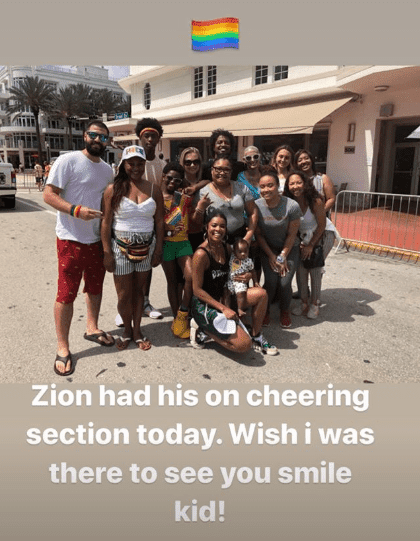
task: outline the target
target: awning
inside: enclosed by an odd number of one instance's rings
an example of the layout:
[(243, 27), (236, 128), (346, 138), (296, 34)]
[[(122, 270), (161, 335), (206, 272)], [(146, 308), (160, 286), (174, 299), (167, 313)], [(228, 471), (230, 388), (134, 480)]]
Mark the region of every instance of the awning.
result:
[(315, 124), (352, 99), (351, 97), (342, 97), (325, 101), (291, 105), (281, 107), (279, 104), (262, 107), (255, 109), (242, 110), (236, 113), (220, 114), (216, 116), (209, 116), (196, 119), (191, 118), (175, 121), (161, 122), (164, 129), (164, 137), (173, 138), (200, 137), (209, 137), (213, 130), (220, 128), (230, 131), (237, 136), (258, 135), (295, 134), (312, 133)]
[(131, 134), (116, 136), (112, 137), (112, 141), (116, 142), (121, 141), (137, 141), (138, 139), (137, 135), (134, 133), (129, 133)]

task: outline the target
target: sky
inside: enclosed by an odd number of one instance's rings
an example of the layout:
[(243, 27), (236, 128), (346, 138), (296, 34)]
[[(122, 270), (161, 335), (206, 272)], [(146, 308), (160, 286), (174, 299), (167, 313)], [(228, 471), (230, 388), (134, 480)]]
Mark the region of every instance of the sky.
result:
[(129, 75), (129, 66), (103, 66), (109, 70), (109, 76), (112, 78), (123, 78)]

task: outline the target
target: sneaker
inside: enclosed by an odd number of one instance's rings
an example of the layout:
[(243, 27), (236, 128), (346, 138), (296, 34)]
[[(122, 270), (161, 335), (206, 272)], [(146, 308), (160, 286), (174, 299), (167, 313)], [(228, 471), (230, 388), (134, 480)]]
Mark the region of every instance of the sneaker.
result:
[(280, 324), (282, 328), (290, 328), (292, 324), (290, 313), (289, 311), (281, 311), (280, 316)]
[(144, 307), (143, 311), (143, 315), (147, 316), (153, 319), (162, 319), (163, 317), (162, 313), (155, 309), (150, 303), (145, 304)]
[(263, 354), (272, 355), (277, 355), (278, 353), (278, 349), (274, 346), (269, 344), (269, 343), (265, 338), (261, 332), (258, 336), (252, 337), (252, 341), (255, 349), (262, 352)]
[(115, 325), (118, 327), (124, 327), (124, 324), (121, 316), (119, 315), (121, 314), (117, 314), (116, 318), (115, 319)]
[(267, 311), (264, 318), (262, 325), (262, 326), (266, 327), (269, 326), (270, 322), (270, 313), (271, 312)]
[(206, 346), (204, 343), (208, 336), (200, 329), (198, 325), (192, 317), (190, 324), (190, 343), (193, 348), (198, 349), (202, 349)]
[(188, 312), (184, 311), (178, 310), (177, 314), (172, 324), (171, 329), (175, 336), (184, 339), (190, 339), (190, 327), (188, 319)]
[(315, 319), (318, 317), (319, 313), (319, 309), (318, 305), (315, 305), (311, 304), (307, 313), (307, 318), (311, 319)]
[(291, 313), (294, 315), (298, 316), (305, 315), (308, 309), (308, 305), (302, 301), (300, 301), (300, 303), (292, 308)]

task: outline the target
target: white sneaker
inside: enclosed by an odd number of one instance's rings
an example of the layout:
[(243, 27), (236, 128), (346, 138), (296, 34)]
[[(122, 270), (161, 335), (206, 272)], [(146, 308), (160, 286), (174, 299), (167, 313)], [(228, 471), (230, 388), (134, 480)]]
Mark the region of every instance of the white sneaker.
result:
[(198, 349), (203, 349), (205, 346), (205, 342), (207, 335), (199, 327), (195, 320), (192, 318), (190, 321), (190, 343), (193, 348)]
[(155, 309), (150, 303), (145, 304), (144, 307), (143, 311), (143, 315), (147, 316), (153, 319), (162, 319), (163, 317), (162, 313)]
[(279, 353), (277, 348), (274, 346), (269, 344), (269, 343), (262, 334), (261, 332), (258, 336), (252, 337), (252, 341), (255, 349), (262, 352), (263, 354), (272, 355), (270, 356), (276, 355)]
[(311, 304), (307, 313), (307, 317), (310, 319), (316, 319), (319, 315), (319, 309), (318, 305), (315, 305)]
[(121, 316), (119, 315), (121, 314), (117, 314), (116, 318), (115, 319), (115, 325), (118, 327), (124, 327), (124, 324)]

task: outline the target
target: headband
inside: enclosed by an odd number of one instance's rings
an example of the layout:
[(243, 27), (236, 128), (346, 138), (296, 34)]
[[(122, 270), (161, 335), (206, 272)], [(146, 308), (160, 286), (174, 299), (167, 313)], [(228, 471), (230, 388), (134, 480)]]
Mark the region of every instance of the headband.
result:
[(155, 132), (160, 138), (160, 133), (154, 128), (150, 127), (146, 127), (140, 132), (139, 137), (140, 138), (144, 132), (149, 131)]

